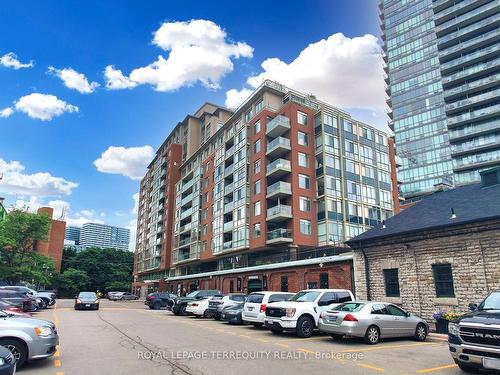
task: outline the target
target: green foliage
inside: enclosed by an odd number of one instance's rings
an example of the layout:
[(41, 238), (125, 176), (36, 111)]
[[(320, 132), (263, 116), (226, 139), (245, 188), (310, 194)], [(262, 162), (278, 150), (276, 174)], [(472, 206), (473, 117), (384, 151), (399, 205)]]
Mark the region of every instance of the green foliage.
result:
[(131, 287), (131, 285), (130, 281), (126, 282), (127, 281), (111, 281), (107, 283), (106, 283), (105, 287), (101, 291), (105, 292), (114, 291), (130, 291)]
[(90, 290), (90, 279), (86, 272), (72, 268), (69, 268), (60, 274), (56, 275), (54, 282), (55, 285), (58, 290), (59, 297), (68, 297), (70, 298), (77, 294), (83, 290)]

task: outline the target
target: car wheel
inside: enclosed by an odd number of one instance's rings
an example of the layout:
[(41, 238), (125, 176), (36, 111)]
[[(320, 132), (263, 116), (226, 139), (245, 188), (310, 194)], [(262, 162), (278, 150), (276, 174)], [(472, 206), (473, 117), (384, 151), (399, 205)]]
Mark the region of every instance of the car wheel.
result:
[(155, 310), (159, 310), (161, 308), (160, 303), (154, 303), (153, 305), (153, 309)]
[(343, 337), (343, 335), (341, 334), (331, 334), (331, 337), (335, 340), (341, 340)]
[(27, 360), (27, 356), (28, 352), (26, 347), (24, 343), (20, 341), (11, 339), (4, 339), (0, 341), (0, 345), (8, 349), (13, 355), (16, 360), (16, 364), (17, 368), (21, 368)]
[(48, 302), (44, 299), (42, 299), (40, 306), (41, 309), (46, 309), (48, 306)]
[(374, 345), (378, 343), (380, 339), (380, 333), (379, 328), (373, 325), (369, 327), (368, 326), (364, 339), (367, 344)]
[(263, 323), (253, 323), (253, 326), (257, 328), (258, 328), (262, 327)]
[(203, 316), (205, 318), (209, 318), (210, 316), (209, 311), (208, 313), (208, 309), (204, 311)]
[(314, 323), (312, 319), (306, 316), (304, 316), (299, 318), (297, 325), (296, 331), (297, 335), (298, 336), (302, 338), (307, 338), (312, 336), (314, 329)]
[(477, 373), (479, 372), (479, 368), (478, 367), (467, 364), (461, 363), (463, 362), (458, 362), (457, 364), (458, 366), (463, 372), (476, 374)]
[(182, 305), (179, 310), (179, 315), (183, 315), (182, 316), (186, 315), (186, 307), (187, 307), (186, 305)]
[(420, 323), (419, 323), (416, 328), (414, 338), (418, 341), (425, 341), (427, 336), (427, 330), (424, 324)]

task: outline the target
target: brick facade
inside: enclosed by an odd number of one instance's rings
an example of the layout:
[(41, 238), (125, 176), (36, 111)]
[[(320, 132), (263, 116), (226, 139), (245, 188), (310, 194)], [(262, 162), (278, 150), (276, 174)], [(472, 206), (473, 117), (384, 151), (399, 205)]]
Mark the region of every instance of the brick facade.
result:
[[(34, 247), (37, 252), (53, 259), (55, 270), (59, 272), (61, 268), (62, 258), (63, 253), (66, 222), (58, 220), (52, 220), (51, 223), (48, 234), (47, 241), (37, 241)], [(47, 215), (52, 218), (53, 214), (53, 208), (47, 207), (42, 207), (38, 209), (38, 213)]]

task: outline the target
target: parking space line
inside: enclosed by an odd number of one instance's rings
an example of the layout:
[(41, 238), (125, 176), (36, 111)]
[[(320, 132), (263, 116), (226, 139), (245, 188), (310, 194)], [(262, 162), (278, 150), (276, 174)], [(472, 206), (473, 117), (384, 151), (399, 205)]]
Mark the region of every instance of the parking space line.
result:
[(252, 337), (247, 335), (243, 335), (241, 334), (238, 336), (242, 337), (252, 339)]
[(54, 357), (60, 357), (60, 351), (58, 350), (56, 350), (55, 354), (54, 352)]
[(390, 349), (404, 348), (411, 347), (419, 346), (423, 346), (440, 345), (437, 343), (416, 343), (412, 344), (390, 345), (383, 345), (374, 347), (364, 348), (354, 348), (346, 350), (339, 351), (340, 353), (357, 352), (376, 351)]
[(54, 366), (57, 367), (61, 367), (61, 361), (59, 359), (55, 359), (57, 360), (54, 360)]
[(455, 364), (449, 364), (451, 365), (446, 365), (437, 367), (424, 369), (419, 370), (415, 371), (420, 374), (434, 372), (446, 369), (454, 368), (459, 367)]
[(306, 341), (317, 340), (321, 340), (329, 337), (325, 336), (313, 336), (315, 337), (303, 338), (294, 338), (282, 340), (279, 342), (297, 342)]
[(290, 348), (290, 345), (279, 343), (275, 343), (275, 345), (281, 346), (286, 348)]
[(318, 352), (302, 348), (299, 348), (295, 350), (311, 354), (315, 354)]
[(372, 365), (359, 363), (357, 366), (371, 370), (379, 372), (385, 372), (385, 369), (378, 367)]
[(57, 375), (63, 375), (65, 374), (61, 371), (60, 371), (55, 374)]

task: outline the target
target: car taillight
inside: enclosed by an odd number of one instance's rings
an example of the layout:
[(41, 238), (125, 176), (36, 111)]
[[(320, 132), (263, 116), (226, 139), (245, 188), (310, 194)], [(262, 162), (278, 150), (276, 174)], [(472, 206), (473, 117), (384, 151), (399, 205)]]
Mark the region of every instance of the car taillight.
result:
[(263, 313), (265, 312), (266, 308), (266, 304), (261, 304), (260, 307), (260, 312)]
[(191, 303), (191, 306), (195, 306), (195, 307), (199, 305), (197, 303), (193, 303), (192, 305)]
[(322, 319), (324, 316), (323, 312), (321, 312), (319, 317)]
[(157, 297), (153, 296), (148, 296), (149, 301), (150, 300), (153, 300)]
[(346, 321), (357, 322), (358, 320), (357, 318), (350, 314), (346, 314), (343, 320)]

